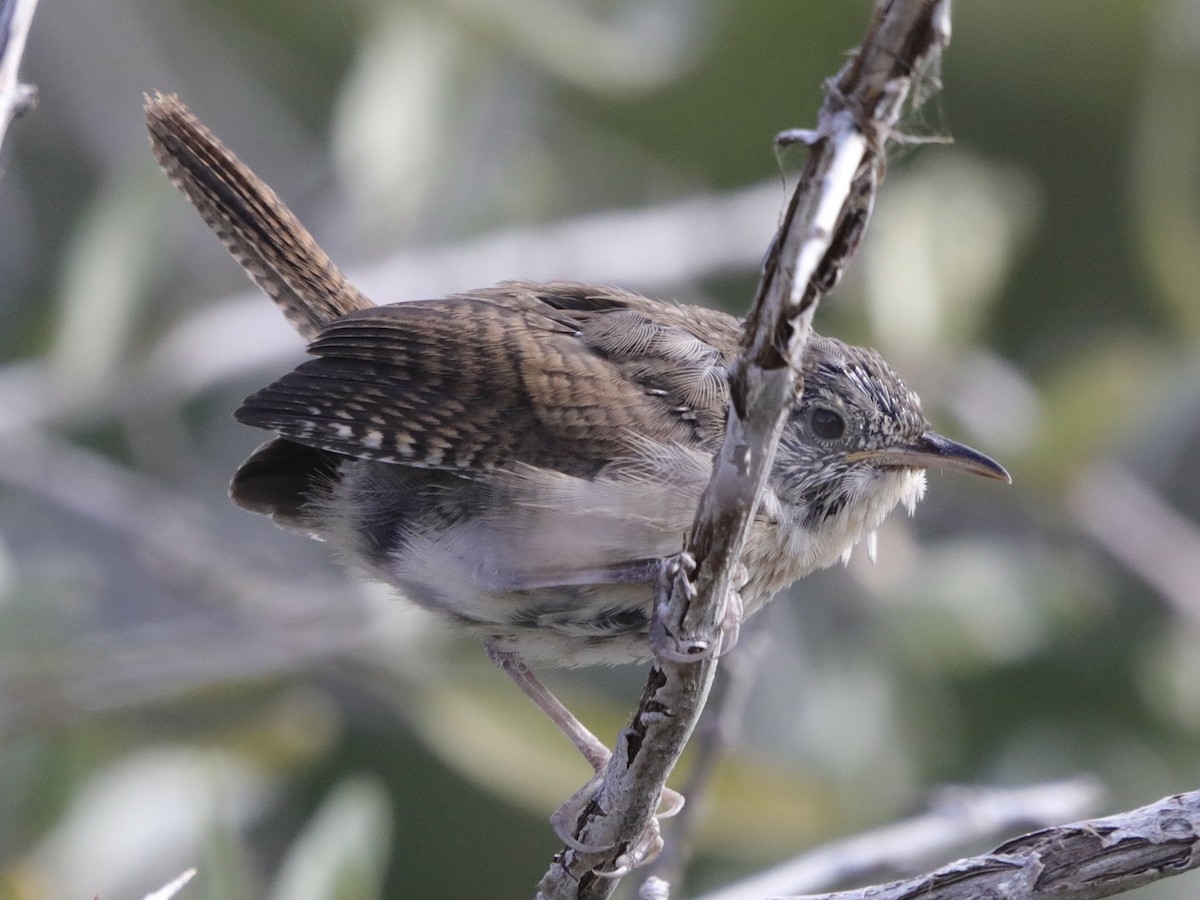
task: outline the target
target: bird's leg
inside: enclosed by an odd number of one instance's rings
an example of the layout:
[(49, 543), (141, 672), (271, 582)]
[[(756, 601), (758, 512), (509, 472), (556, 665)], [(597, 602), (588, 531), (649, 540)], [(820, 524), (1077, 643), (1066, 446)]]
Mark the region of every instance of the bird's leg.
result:
[[(573, 827), (584, 807), (591, 799), (600, 782), (612, 752), (544, 685), (515, 652), (501, 649), (492, 640), (485, 640), (485, 648), (491, 661), (538, 706), (581, 753), (594, 770), (594, 777), (552, 814), (550, 821), (557, 836), (570, 848), (585, 854), (602, 853), (612, 848), (608, 845), (592, 845), (577, 840), (573, 834)], [(635, 867), (653, 859), (661, 849), (662, 841), (658, 819), (676, 815), (684, 806), (684, 797), (676, 791), (664, 789), (661, 800), (665, 807), (650, 823), (642, 834), (622, 856), (615, 872), (598, 874), (619, 877)]]
[(611, 754), (607, 747), (544, 685), (515, 652), (500, 649), (491, 641), (486, 641), (485, 645), (489, 658), (512, 681), (541, 709), (582, 754), (597, 774), (603, 771)]
[(717, 635), (680, 636), (682, 629), (681, 615), (698, 594), (692, 579), (697, 567), (696, 560), (690, 553), (682, 552), (664, 561), (660, 577), (673, 582), (672, 592), (683, 592), (687, 602), (675, 604), (675, 616), (670, 605), (656, 605), (650, 629), (650, 644), (657, 658), (676, 663), (696, 662), (714, 655), (723, 655), (733, 649), (738, 639), (744, 611), (741, 590), (749, 580), (748, 570), (742, 562), (737, 563), (732, 576), (730, 589), (724, 599)]

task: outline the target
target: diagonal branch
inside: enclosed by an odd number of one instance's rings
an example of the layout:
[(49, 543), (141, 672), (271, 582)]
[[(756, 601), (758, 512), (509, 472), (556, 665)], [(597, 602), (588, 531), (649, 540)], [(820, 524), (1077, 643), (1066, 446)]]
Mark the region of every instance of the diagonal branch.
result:
[[(949, 0), (879, 0), (861, 48), (828, 87), (816, 129), (800, 138), (811, 147), (807, 163), (764, 265), (755, 303), (748, 321), (743, 356), (732, 366), (727, 433), (685, 549), (696, 562), (694, 588), (682, 565), (661, 585), (656, 604), (656, 626), (678, 648), (711, 646), (725, 610), (735, 572), (786, 415), (801, 387), (798, 377), (818, 298), (833, 286), (860, 242), (884, 168), (884, 147), (920, 74), (936, 61), (949, 39)], [(608, 852), (587, 854), (570, 848), (560, 851), (539, 885), (539, 898), (602, 898), (610, 896), (618, 879), (595, 874), (622, 866), (622, 857), (651, 822), (662, 789), (701, 713), (718, 663), (711, 654), (695, 662), (660, 661), (651, 669), (639, 708), (620, 736), (597, 791), (578, 821), (575, 836), (583, 845), (612, 847)]]

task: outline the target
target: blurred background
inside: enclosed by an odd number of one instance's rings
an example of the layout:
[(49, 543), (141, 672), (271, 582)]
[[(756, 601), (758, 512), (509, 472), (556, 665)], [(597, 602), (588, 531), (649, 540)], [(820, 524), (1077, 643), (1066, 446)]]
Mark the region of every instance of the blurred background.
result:
[[(238, 463), (265, 437), (231, 421), (240, 399), (304, 358), (300, 342), (153, 164), (142, 125), (142, 92), (173, 91), (283, 196), (354, 280), (379, 302), (431, 297), (512, 277), (596, 280), (742, 313), (802, 154), (773, 152), (776, 131), (813, 125), (823, 83), (861, 38), (870, 4), (768, 0), (42, 0), (22, 71), (41, 90), (38, 108), (8, 133), (0, 176), (0, 899), (140, 896), (197, 865), (183, 898), (527, 897), (558, 846), (546, 816), (587, 779), (587, 766), (468, 640), (379, 589), (347, 579), (325, 550), (229, 505), (225, 486)], [(880, 533), (878, 564), (864, 557), (805, 580), (761, 615), (740, 669), (749, 688), (742, 721), (707, 794), (686, 890), (700, 892), (821, 842), (903, 817), (945, 783), (1016, 785), (1090, 772), (1106, 786), (1108, 812), (1200, 786), (1200, 2), (1193, 0), (1015, 0), (957, 5), (942, 92), (904, 124), (909, 133), (954, 143), (896, 150), (863, 251), (816, 320), (820, 331), (878, 347), (921, 397), (939, 430), (994, 455), (1013, 472), (1014, 486), (934, 474), (915, 519), (894, 516)], [(638, 698), (643, 668), (549, 672), (548, 683), (601, 737), (612, 739)], [(1146, 899), (1195, 896), (1194, 874), (1143, 890)]]

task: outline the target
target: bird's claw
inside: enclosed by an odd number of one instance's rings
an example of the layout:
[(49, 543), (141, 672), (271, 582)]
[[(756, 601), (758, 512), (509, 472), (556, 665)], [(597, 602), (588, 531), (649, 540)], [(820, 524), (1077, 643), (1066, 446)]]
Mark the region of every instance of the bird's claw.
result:
[[(713, 642), (703, 637), (681, 638), (678, 633), (683, 623), (676, 621), (666, 622), (668, 615), (686, 606), (686, 603), (656, 605), (650, 631), (650, 644), (657, 658), (676, 663), (694, 662), (712, 655), (715, 648)], [(697, 562), (690, 553), (682, 552), (666, 560), (661, 576), (670, 586), (668, 596), (681, 597), (688, 604), (697, 597), (697, 590), (692, 578), (697, 568)]]
[[(652, 620), (650, 634), (651, 647), (658, 659), (676, 663), (693, 663), (715, 655), (722, 656), (733, 648), (737, 642), (744, 611), (740, 590), (749, 580), (748, 569), (739, 561), (733, 575), (731, 588), (726, 596), (717, 635), (711, 637), (703, 635), (679, 637), (680, 622), (666, 622), (669, 606), (657, 606)], [(697, 590), (692, 580), (697, 568), (696, 560), (690, 553), (682, 552), (666, 561), (662, 577), (673, 583), (672, 593), (682, 591), (684, 597), (689, 603), (697, 597)]]
[(660, 795), (660, 809), (655, 813), (658, 819), (672, 818), (680, 813), (685, 806), (686, 800), (683, 794), (670, 788), (664, 787)]
[(602, 769), (561, 805), (550, 817), (550, 823), (555, 834), (567, 847), (581, 854), (599, 854), (612, 849), (612, 844), (593, 844), (582, 841), (575, 837), (574, 832), (585, 807), (600, 786), (603, 776)]
[[(661, 853), (664, 843), (661, 833), (660, 819), (676, 816), (685, 806), (685, 797), (674, 789), (664, 788), (660, 797), (660, 810), (651, 818), (642, 832), (615, 860), (611, 869), (593, 871), (597, 876), (607, 878), (621, 878), (635, 869), (652, 861)], [(603, 775), (597, 774), (558, 809), (550, 818), (552, 828), (567, 847), (581, 854), (593, 855), (606, 853), (614, 847), (614, 843), (598, 844), (579, 840), (573, 833), (573, 829), (601, 781)]]
[(607, 870), (593, 869), (593, 874), (601, 878), (612, 879), (622, 878), (637, 868), (654, 860), (663, 850), (664, 842), (658, 817), (652, 817), (638, 839), (631, 843), (626, 851), (616, 857), (613, 868)]
[(726, 598), (726, 604), (720, 624), (722, 636), (718, 656), (722, 657), (729, 653), (737, 644), (740, 634), (740, 630), (744, 617), (744, 604), (741, 592), (750, 579), (747, 567), (739, 561), (732, 575), (731, 586)]

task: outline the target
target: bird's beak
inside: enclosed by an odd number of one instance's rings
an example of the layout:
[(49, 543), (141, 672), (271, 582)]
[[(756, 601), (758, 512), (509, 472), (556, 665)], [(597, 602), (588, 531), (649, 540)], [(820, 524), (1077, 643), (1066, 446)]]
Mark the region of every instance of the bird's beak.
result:
[(910, 445), (853, 452), (847, 456), (852, 460), (862, 460), (884, 465), (916, 469), (933, 468), (948, 471), (979, 475), (1011, 483), (1011, 476), (1001, 465), (987, 456), (967, 446), (944, 437), (934, 432), (927, 432)]

